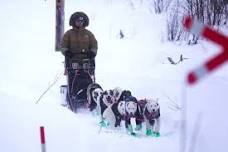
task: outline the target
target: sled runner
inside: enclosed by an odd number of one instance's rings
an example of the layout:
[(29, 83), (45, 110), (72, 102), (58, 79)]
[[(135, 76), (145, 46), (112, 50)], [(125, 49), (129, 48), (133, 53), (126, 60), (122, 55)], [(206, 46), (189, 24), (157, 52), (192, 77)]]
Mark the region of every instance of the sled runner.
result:
[(66, 73), (67, 79), (67, 85), (62, 85), (60, 89), (61, 89), (61, 95), (62, 93), (65, 97), (65, 100), (67, 104), (68, 108), (69, 108), (74, 112), (76, 112), (78, 107), (85, 107), (87, 103), (87, 87), (92, 83), (95, 81), (94, 72), (95, 67), (94, 60), (89, 59), (79, 60), (66, 59), (65, 62)]

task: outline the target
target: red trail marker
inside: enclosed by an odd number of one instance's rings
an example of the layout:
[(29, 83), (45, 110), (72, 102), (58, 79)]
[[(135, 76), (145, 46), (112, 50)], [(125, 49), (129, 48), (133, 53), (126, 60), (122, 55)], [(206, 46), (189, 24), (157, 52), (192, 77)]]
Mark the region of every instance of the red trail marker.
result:
[(195, 19), (192, 19), (192, 18), (188, 16), (189, 17), (185, 17), (183, 21), (183, 24), (186, 29), (187, 30), (196, 35), (202, 36), (215, 43), (221, 46), (222, 48), (222, 52), (217, 55), (209, 60), (201, 66), (192, 71), (188, 74), (187, 80), (189, 84), (193, 84), (203, 77), (223, 64), (228, 60), (228, 37), (220, 33), (219, 33), (212, 29), (207, 26), (206, 26), (199, 22)]
[(41, 146), (41, 152), (46, 152), (46, 148), (45, 139), (45, 133), (44, 128), (42, 125), (40, 128), (40, 132)]

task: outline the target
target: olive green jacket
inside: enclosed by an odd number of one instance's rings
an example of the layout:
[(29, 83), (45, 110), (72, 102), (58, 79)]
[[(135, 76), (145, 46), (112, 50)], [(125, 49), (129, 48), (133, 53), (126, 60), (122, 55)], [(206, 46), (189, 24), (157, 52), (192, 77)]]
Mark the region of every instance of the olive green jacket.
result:
[(94, 35), (88, 30), (84, 28), (82, 29), (72, 28), (74, 29), (71, 29), (66, 32), (65, 33), (62, 40), (61, 47), (61, 51), (64, 55), (66, 51), (69, 51), (73, 53), (74, 54), (73, 59), (77, 59), (81, 60), (84, 59), (88, 59), (87, 53), (88, 54), (91, 50), (96, 56), (98, 47), (97, 45), (97, 41)]

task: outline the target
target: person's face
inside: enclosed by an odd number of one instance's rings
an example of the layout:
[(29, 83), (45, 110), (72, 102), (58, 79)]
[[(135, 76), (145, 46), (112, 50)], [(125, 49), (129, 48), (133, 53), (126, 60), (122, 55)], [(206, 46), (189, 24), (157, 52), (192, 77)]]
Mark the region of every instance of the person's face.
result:
[(83, 27), (83, 25), (84, 21), (82, 20), (75, 20), (75, 24), (77, 28), (78, 26), (79, 28)]

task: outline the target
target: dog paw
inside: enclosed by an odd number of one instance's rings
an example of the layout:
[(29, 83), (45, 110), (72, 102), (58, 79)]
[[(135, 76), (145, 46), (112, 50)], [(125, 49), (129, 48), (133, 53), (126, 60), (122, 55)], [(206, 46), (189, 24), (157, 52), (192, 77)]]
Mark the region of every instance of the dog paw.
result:
[(135, 137), (137, 137), (137, 134), (134, 132), (132, 132), (129, 134)]
[(136, 125), (136, 126), (135, 130), (138, 131), (140, 131), (142, 129), (142, 125)]
[(154, 132), (153, 135), (155, 137), (160, 137), (160, 133), (158, 132)]
[(147, 129), (146, 132), (147, 137), (148, 136), (152, 136), (153, 134), (152, 130), (151, 129)]
[(102, 127), (106, 127), (105, 128), (109, 126), (109, 123), (107, 121), (103, 120), (100, 122), (99, 121), (99, 125)]

